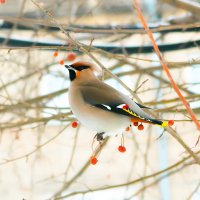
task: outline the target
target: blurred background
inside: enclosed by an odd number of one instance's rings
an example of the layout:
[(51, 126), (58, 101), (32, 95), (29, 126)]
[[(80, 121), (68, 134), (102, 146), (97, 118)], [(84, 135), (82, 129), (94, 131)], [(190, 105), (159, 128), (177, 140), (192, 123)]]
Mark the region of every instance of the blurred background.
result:
[[(182, 103), (173, 89), (154, 52), (148, 36), (141, 25), (132, 1), (114, 0), (43, 0), (39, 1), (29, 0), (0, 0), (0, 7), (0, 177), (0, 199), (11, 200), (15, 199), (34, 200), (60, 199), (85, 200), (184, 200), (200, 200), (200, 170), (197, 162), (188, 150), (189, 148), (198, 159), (200, 146), (198, 141), (199, 133)], [(133, 125), (130, 131), (124, 132), (124, 141), (127, 151), (123, 154), (118, 151), (118, 147), (121, 143), (121, 136), (108, 138), (103, 146), (96, 165), (91, 165), (89, 161), (92, 151), (92, 145), (94, 133), (79, 124), (77, 128), (72, 128), (72, 122), (77, 120), (71, 112), (68, 102), (68, 95), (69, 79), (67, 70), (63, 66), (63, 62), (67, 64), (82, 60), (92, 62), (104, 67), (119, 78), (118, 80), (102, 69), (102, 80), (147, 106), (154, 108), (150, 110), (159, 118), (168, 120), (173, 119), (175, 123), (171, 130), (180, 140), (160, 127), (144, 124), (144, 130), (140, 131)], [(160, 49), (169, 66), (171, 72), (176, 83), (198, 118), (200, 109), (200, 32), (200, 23), (199, 19), (200, 7), (200, 0), (144, 0), (138, 2)]]

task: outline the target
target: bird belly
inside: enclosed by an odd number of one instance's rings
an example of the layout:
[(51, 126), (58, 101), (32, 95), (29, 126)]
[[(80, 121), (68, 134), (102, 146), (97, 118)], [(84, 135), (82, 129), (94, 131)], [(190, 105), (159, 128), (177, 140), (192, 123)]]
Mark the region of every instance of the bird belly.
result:
[[(127, 117), (122, 115), (118, 115), (114, 113), (112, 113), (108, 111), (102, 110), (98, 108), (92, 107), (93, 108), (88, 108), (92, 110), (93, 114), (91, 115), (89, 115), (83, 119), (82, 118), (82, 123), (89, 128), (98, 132), (118, 132), (123, 130), (121, 129), (125, 129), (130, 123), (130, 119)], [(87, 119), (89, 120), (84, 120)]]
[[(95, 107), (91, 105), (85, 103), (78, 91), (69, 91), (69, 102), (73, 113), (80, 122), (86, 127), (98, 133), (103, 132), (107, 132), (115, 134), (117, 134), (121, 131), (123, 131), (126, 127), (130, 125), (131, 121), (130, 117), (118, 114)], [(74, 92), (74, 95), (71, 93)]]
[(112, 132), (115, 134), (116, 134), (123, 130), (128, 126), (130, 125), (130, 118), (126, 116), (116, 114), (108, 111), (102, 110), (98, 108), (88, 105), (88, 111), (90, 110), (90, 113), (84, 113), (83, 111), (82, 115), (77, 116), (82, 124), (87, 127), (99, 133), (100, 132)]

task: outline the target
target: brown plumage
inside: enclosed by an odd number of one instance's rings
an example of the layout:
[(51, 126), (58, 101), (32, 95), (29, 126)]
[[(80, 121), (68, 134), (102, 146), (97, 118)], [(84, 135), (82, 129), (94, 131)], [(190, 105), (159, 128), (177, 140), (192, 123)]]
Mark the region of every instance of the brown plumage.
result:
[[(94, 64), (86, 62), (78, 62), (71, 65), (70, 66), (66, 65), (66, 67), (69, 71), (69, 75), (71, 81), (69, 89), (69, 102), (72, 110), (74, 114), (81, 123), (85, 126), (99, 133), (105, 132), (107, 133), (116, 135), (116, 133), (122, 132), (131, 122), (134, 118), (138, 121), (145, 121), (149, 123), (155, 123), (153, 124), (163, 125), (162, 121), (154, 119), (146, 113), (139, 107), (145, 107), (136, 103), (127, 96), (121, 93), (115, 89), (101, 81), (96, 77), (94, 72), (97, 68)], [(128, 106), (127, 109), (124, 109), (124, 105)]]

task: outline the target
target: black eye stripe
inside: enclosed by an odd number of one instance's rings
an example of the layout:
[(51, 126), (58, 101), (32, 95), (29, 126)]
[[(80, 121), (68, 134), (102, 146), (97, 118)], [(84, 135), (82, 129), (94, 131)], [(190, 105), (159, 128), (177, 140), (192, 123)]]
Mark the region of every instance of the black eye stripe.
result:
[(90, 68), (89, 66), (78, 66), (74, 68), (78, 70), (78, 71), (82, 71), (82, 70)]

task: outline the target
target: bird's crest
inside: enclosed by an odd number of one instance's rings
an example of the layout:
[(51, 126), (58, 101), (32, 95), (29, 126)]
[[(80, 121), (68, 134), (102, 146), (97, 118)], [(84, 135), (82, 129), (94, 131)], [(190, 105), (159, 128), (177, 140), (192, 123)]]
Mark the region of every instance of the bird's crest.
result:
[(85, 66), (91, 69), (94, 73), (101, 74), (102, 73), (102, 69), (96, 65), (92, 63), (88, 62), (84, 62), (81, 61), (77, 62), (76, 62), (72, 64), (71, 64), (74, 68), (78, 67), (76, 68), (83, 66)]

